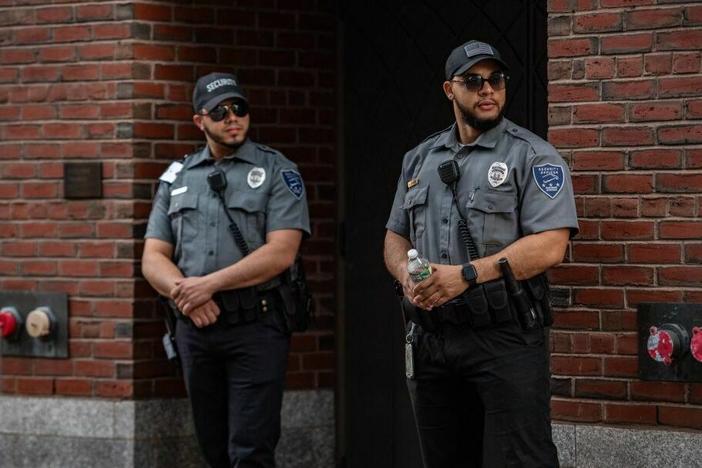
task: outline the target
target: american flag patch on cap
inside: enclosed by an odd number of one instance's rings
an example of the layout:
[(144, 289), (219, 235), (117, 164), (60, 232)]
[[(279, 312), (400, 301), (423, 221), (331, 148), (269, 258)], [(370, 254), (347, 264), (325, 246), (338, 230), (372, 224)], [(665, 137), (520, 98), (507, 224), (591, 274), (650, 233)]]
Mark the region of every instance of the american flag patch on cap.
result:
[(487, 44), (480, 42), (472, 42), (464, 46), (464, 50), (468, 59), (469, 58), (479, 55), (495, 55), (492, 48)]

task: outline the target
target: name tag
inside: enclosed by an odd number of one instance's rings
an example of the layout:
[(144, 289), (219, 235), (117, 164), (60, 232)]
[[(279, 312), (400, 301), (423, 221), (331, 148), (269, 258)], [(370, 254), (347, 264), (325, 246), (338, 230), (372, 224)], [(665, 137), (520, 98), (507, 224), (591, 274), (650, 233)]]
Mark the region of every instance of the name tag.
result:
[(175, 196), (186, 192), (188, 188), (187, 186), (183, 186), (183, 187), (178, 188), (171, 191), (171, 196)]
[(172, 162), (167, 169), (159, 178), (161, 180), (170, 184), (174, 181), (177, 175), (183, 168), (183, 164), (179, 162)]

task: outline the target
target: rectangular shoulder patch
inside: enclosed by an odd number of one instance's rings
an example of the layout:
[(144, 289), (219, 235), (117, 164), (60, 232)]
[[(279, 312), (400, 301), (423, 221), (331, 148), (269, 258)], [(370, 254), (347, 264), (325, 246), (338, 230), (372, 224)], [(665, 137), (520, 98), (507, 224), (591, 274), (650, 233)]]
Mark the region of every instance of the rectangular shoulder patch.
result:
[(170, 184), (174, 181), (177, 175), (183, 168), (183, 164), (179, 162), (172, 162), (163, 174), (159, 178), (159, 180), (163, 181)]

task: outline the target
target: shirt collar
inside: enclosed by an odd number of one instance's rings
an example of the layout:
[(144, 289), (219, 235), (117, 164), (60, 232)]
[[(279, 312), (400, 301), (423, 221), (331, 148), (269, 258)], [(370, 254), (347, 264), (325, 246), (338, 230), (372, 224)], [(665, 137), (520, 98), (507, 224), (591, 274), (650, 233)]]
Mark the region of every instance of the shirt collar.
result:
[[(248, 137), (243, 144), (232, 154), (223, 158), (223, 160), (228, 161), (238, 159), (256, 165), (258, 160), (257, 157), (256, 146)], [(209, 146), (206, 145), (204, 149), (198, 153), (193, 155), (193, 159), (189, 166), (190, 167), (194, 167), (203, 164), (213, 164), (215, 160), (210, 153)]]
[(507, 124), (507, 120), (503, 117), (500, 122), (493, 128), (479, 135), (477, 139), (472, 144), (464, 145), (458, 140), (457, 127), (455, 123), (437, 139), (436, 144), (432, 147), (438, 147), (443, 146), (457, 152), (464, 146), (480, 146), (486, 148), (494, 148), (496, 145)]

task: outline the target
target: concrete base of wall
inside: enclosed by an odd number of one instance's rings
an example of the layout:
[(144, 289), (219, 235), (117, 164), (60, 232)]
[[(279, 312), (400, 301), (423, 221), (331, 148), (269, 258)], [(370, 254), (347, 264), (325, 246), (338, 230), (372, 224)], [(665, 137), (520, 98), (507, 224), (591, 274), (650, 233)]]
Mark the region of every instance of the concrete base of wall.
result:
[[(186, 467), (199, 468), (204, 467), (194, 436), (189, 403), (181, 399), (132, 401), (116, 401), (63, 398), (42, 398), (19, 396), (0, 396), (0, 468), (61, 468), (70, 466), (113, 467)], [(319, 391), (293, 391), (285, 393), (282, 416), (282, 434), (277, 453), (277, 463), (282, 468), (328, 468), (334, 465), (334, 423), (333, 390)]]
[(561, 468), (642, 467), (664, 466), (668, 468), (685, 468), (702, 465), (702, 433), (644, 428), (623, 428), (606, 426), (554, 423), (553, 428), (554, 441), (558, 448)]

